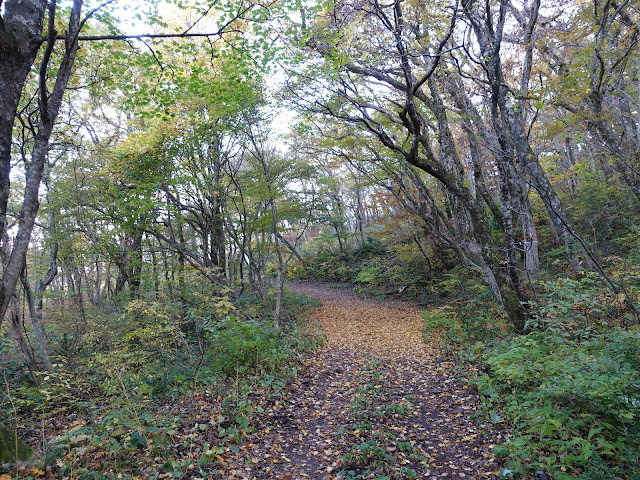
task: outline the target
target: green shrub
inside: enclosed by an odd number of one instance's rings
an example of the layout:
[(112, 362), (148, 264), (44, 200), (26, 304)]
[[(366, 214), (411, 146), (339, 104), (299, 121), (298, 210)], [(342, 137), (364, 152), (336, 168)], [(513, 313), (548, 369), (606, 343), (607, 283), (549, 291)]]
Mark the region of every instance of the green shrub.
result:
[[(268, 305), (255, 294), (244, 294), (235, 300), (238, 316), (250, 318), (267, 319), (271, 318), (273, 314), (273, 310), (272, 305)], [(301, 320), (305, 318), (310, 312), (321, 305), (321, 302), (306, 295), (290, 292), (285, 286), (283, 301), (289, 315), (292, 319)]]
[(374, 284), (378, 284), (377, 280), (380, 269), (380, 267), (375, 265), (364, 265), (360, 270), (355, 278), (355, 282), (360, 283)]
[(423, 332), (427, 341), (435, 334), (441, 341), (441, 345), (446, 353), (454, 353), (460, 358), (467, 360), (473, 359), (474, 355), (484, 349), (486, 344), (490, 344), (503, 336), (508, 327), (501, 315), (499, 307), (495, 304), (491, 291), (485, 287), (476, 289), (477, 295), (471, 300), (457, 302), (448, 307), (435, 308), (422, 313), (426, 323)]
[(505, 443), (496, 447), (494, 454), (507, 460), (509, 471), (531, 474), (538, 470), (546, 472), (556, 480), (583, 478), (591, 480), (631, 478), (640, 480), (640, 452), (637, 448), (640, 436), (640, 332), (623, 328), (628, 322), (624, 305), (618, 297), (603, 289), (599, 280), (589, 274), (578, 280), (562, 278), (539, 284), (535, 303), (531, 304), (532, 318), (528, 324), (532, 334), (513, 336), (499, 320), (488, 290), (465, 278), (446, 277), (437, 289), (457, 298), (446, 307), (425, 312), (425, 333), (429, 339), (436, 331), (446, 350), (464, 359), (483, 364), (489, 373), (475, 380), (488, 418), (495, 423), (507, 420), (514, 432)]
[(624, 323), (625, 318), (624, 303), (610, 291), (602, 289), (601, 281), (594, 273), (590, 273), (578, 280), (562, 278), (540, 283), (541, 290), (538, 294), (538, 301), (532, 304), (532, 317), (528, 322), (527, 326), (531, 328), (550, 331), (569, 338), (587, 338), (592, 334), (605, 330), (611, 326)]
[(297, 268), (294, 275), (298, 278), (306, 276), (320, 278), (331, 281), (354, 283), (358, 283), (358, 289), (364, 293), (384, 294), (396, 291), (400, 287), (408, 293), (417, 294), (422, 291), (431, 279), (428, 266), (413, 239), (397, 239), (393, 242), (388, 244), (384, 243), (378, 238), (368, 237), (363, 245), (357, 244), (352, 247), (347, 247), (344, 251), (337, 253), (326, 247), (320, 248), (314, 256), (305, 258), (304, 273)]
[(0, 465), (6, 463), (13, 463), (17, 460), (22, 461), (28, 460), (33, 454), (33, 450), (23, 441), (18, 437), (16, 432), (9, 431), (9, 430), (0, 428)]
[(603, 179), (600, 174), (595, 174), (589, 169), (584, 167), (576, 169), (580, 180), (571, 200), (567, 204), (567, 213), (571, 219), (575, 219), (575, 227), (583, 234), (583, 238), (591, 238), (600, 251), (606, 255), (614, 254), (621, 255), (638, 248), (637, 238), (629, 242), (628, 234), (637, 228), (637, 216), (620, 213), (638, 211), (638, 203), (635, 195), (630, 195), (623, 189), (619, 188), (619, 183), (610, 179)]
[(304, 319), (308, 315), (319, 307), (320, 307), (322, 303), (316, 299), (303, 294), (299, 294), (291, 292), (285, 289), (284, 296), (284, 302), (290, 317), (300, 320)]
[(215, 370), (226, 376), (233, 376), (239, 373), (255, 370), (259, 367), (269, 370), (277, 367), (285, 362), (289, 356), (286, 349), (281, 348), (281, 330), (269, 322), (249, 321), (243, 321), (233, 316), (229, 317), (211, 328), (209, 332), (211, 340), (211, 350), (209, 354), (209, 362)]
[[(122, 311), (102, 312), (87, 308), (86, 320), (76, 339), (73, 321), (61, 326), (51, 321), (52, 336), (68, 340), (54, 348), (65, 357), (55, 356), (56, 373), (43, 375), (41, 386), (33, 386), (16, 362), (15, 347), (7, 335), (0, 336), (0, 367), (6, 375), (8, 389), (0, 389), (0, 412), (7, 413), (0, 421), (7, 426), (15, 423), (39, 426), (50, 418), (69, 418), (69, 422), (56, 438), (47, 438), (43, 453), (34, 460), (39, 466), (44, 459), (59, 478), (115, 478), (116, 474), (129, 478), (147, 461), (147, 475), (168, 471), (176, 478), (188, 471), (204, 478), (210, 474), (198, 469), (229, 449), (239, 449), (232, 443), (240, 441), (249, 431), (254, 406), (249, 395), (256, 388), (268, 396), (283, 396), (285, 389), (285, 377), (293, 374), (302, 352), (314, 346), (321, 337), (303, 322), (292, 322), (279, 330), (270, 322), (271, 308), (253, 297), (245, 296), (237, 302), (226, 289), (187, 277), (179, 296), (135, 300), (124, 305)], [(208, 422), (193, 423), (195, 409), (174, 407), (196, 401), (190, 395), (206, 388), (213, 407), (219, 399), (220, 406)], [(317, 300), (285, 291), (285, 301), (290, 315), (297, 321), (320, 304)], [(15, 453), (7, 453), (6, 442), (0, 437), (0, 464), (13, 458)], [(201, 455), (195, 470), (193, 453), (199, 449)], [(167, 462), (151, 466), (157, 456)], [(21, 442), (18, 456), (25, 458)], [(198, 435), (185, 434), (196, 427)]]
[(491, 376), (485, 375), (478, 380), (479, 390), (489, 409), (502, 405), (502, 413), (508, 416), (515, 428), (514, 435), (504, 444), (503, 455), (509, 457), (513, 469), (523, 471), (541, 469), (554, 475), (556, 479), (566, 478), (569, 473), (583, 472), (584, 478), (622, 478), (623, 473), (636, 472), (639, 479), (640, 453), (637, 448), (640, 437), (638, 418), (640, 411), (640, 333), (615, 329), (586, 340), (569, 339), (551, 332), (536, 332), (505, 341), (486, 353), (485, 360), (490, 368)]

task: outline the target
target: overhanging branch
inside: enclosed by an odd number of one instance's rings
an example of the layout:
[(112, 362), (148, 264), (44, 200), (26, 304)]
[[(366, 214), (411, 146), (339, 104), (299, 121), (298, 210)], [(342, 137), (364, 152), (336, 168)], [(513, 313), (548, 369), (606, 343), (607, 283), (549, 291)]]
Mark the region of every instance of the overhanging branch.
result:
[[(78, 36), (78, 41), (89, 41), (112, 40), (118, 40), (122, 41), (129, 40), (176, 38), (184, 38), (209, 37), (232, 33), (242, 33), (242, 30), (232, 29), (208, 33), (184, 33), (162, 34), (150, 34), (128, 35), (124, 34), (120, 35), (92, 35)], [(63, 40), (67, 37), (64, 35), (59, 35), (55, 38), (58, 40)], [(39, 40), (43, 42), (47, 41), (48, 37), (43, 37)]]

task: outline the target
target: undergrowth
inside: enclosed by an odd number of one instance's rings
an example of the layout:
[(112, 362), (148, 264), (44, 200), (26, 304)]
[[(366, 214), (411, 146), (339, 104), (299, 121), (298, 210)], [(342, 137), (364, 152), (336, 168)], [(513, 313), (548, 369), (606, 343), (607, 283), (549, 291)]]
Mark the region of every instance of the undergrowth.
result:
[(620, 298), (604, 290), (593, 277), (588, 275), (580, 280), (562, 279), (539, 283), (538, 298), (531, 306), (533, 313), (528, 325), (530, 334), (514, 335), (496, 317), (489, 300), (478, 291), (474, 297), (460, 300), (446, 307), (434, 308), (425, 314), (425, 335), (437, 335), (449, 353), (479, 365), (481, 374), (471, 380), (477, 385), (486, 420), (506, 425), (511, 432), (504, 443), (495, 447), (494, 454), (508, 466), (499, 473), (502, 478), (548, 478), (566, 480), (577, 478), (593, 480), (640, 479), (640, 421), (640, 334)]
[(400, 292), (414, 296), (423, 291), (430, 280), (430, 272), (417, 246), (410, 242), (400, 241), (386, 245), (376, 238), (368, 236), (364, 243), (346, 247), (338, 253), (326, 246), (318, 249), (313, 256), (306, 256), (305, 265), (293, 270), (293, 276), (301, 278), (320, 278), (326, 281), (348, 283), (353, 285), (356, 292), (366, 294), (379, 296), (389, 294), (396, 294)]
[[(60, 478), (93, 479), (130, 478), (175, 478), (188, 474), (206, 478), (219, 478), (228, 456), (238, 452), (237, 444), (251, 431), (251, 417), (258, 407), (253, 399), (258, 395), (282, 396), (286, 379), (295, 375), (298, 361), (304, 352), (318, 343), (315, 327), (305, 324), (303, 316), (318, 304), (302, 295), (286, 294), (289, 311), (297, 320), (280, 328), (275, 327), (269, 317), (269, 308), (253, 298), (232, 299), (227, 291), (210, 292), (195, 285), (177, 303), (158, 300), (136, 300), (129, 302), (119, 314), (89, 313), (81, 336), (71, 348), (70, 335), (62, 321), (49, 335), (60, 340), (55, 345), (56, 373), (41, 376), (41, 384), (36, 386), (25, 377), (7, 341), (0, 345), (0, 357), (7, 380), (7, 387), (0, 395), (0, 410), (10, 413), (4, 423), (37, 449), (36, 457), (20, 467), (17, 477), (27, 479), (50, 474)], [(0, 471), (16, 475), (16, 469), (6, 462)]]

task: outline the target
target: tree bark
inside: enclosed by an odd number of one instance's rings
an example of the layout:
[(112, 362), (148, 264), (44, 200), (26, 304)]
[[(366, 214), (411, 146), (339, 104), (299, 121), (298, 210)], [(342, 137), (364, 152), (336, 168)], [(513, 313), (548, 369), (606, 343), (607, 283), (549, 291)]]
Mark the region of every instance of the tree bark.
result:
[[(40, 69), (40, 118), (35, 136), (31, 159), (27, 172), (23, 200), (18, 223), (18, 230), (14, 244), (0, 281), (0, 318), (4, 317), (26, 260), (26, 255), (39, 206), (38, 194), (48, 153), (49, 143), (55, 121), (58, 115), (76, 56), (78, 46), (77, 37), (81, 26), (80, 15), (84, 0), (74, 0), (69, 22), (69, 32), (66, 38), (65, 52), (59, 68), (53, 90), (50, 95), (47, 95), (45, 82), (50, 53), (53, 49), (56, 34), (54, 26), (55, 14), (55, 1), (50, 5), (49, 40)], [(44, 15), (35, 8), (28, 10), (30, 16), (20, 13), (26, 19), (38, 17), (35, 21), (30, 21), (29, 25), (42, 27), (42, 21), (40, 15)], [(3, 189), (9, 185), (3, 179), (0, 185), (0, 216), (2, 215)], [(6, 119), (8, 114), (15, 115), (15, 110), (10, 112), (0, 110), (0, 116)], [(22, 5), (41, 5), (28, 1), (15, 3)], [(8, 4), (5, 8), (5, 17), (7, 13)], [(5, 24), (3, 32), (7, 32)], [(29, 41), (33, 41), (32, 35)]]
[(262, 144), (253, 132), (249, 132), (254, 149), (253, 155), (259, 161), (267, 188), (267, 196), (266, 203), (270, 215), (271, 225), (271, 237), (276, 254), (277, 259), (276, 282), (276, 290), (274, 312), (274, 323), (276, 327), (280, 327), (282, 319), (289, 320), (287, 311), (284, 302), (284, 283), (286, 276), (286, 267), (283, 256), (278, 228), (278, 218), (276, 204), (276, 192), (274, 189), (274, 180), (270, 163), (266, 157), (266, 153)]
[[(486, 3), (488, 9), (482, 13), (474, 0), (468, 0), (463, 3), (465, 15), (471, 24), (483, 58), (491, 98), (493, 125), (500, 143), (500, 148), (509, 156), (508, 150), (513, 149), (517, 161), (514, 166), (516, 174), (528, 182), (538, 193), (546, 208), (549, 217), (565, 246), (570, 267), (577, 273), (583, 270), (583, 265), (578, 258), (578, 248), (572, 227), (565, 213), (564, 208), (555, 190), (551, 184), (528, 140), (523, 123), (522, 104), (520, 111), (516, 110), (507, 90), (500, 53), (508, 5), (508, 0), (501, 0), (496, 19)], [(530, 18), (527, 25), (531, 36), (537, 17), (537, 7), (530, 11)], [(530, 59), (525, 62), (524, 74), (520, 87), (526, 90), (528, 86), (527, 69), (530, 69)], [(528, 49), (526, 61), (531, 53)]]
[(37, 376), (35, 368), (35, 359), (34, 359), (28, 344), (22, 332), (22, 324), (19, 313), (19, 303), (16, 296), (13, 295), (9, 303), (10, 328), (18, 345), (21, 354), (29, 371), (31, 377), (34, 383), (39, 386), (40, 382)]
[(26, 268), (23, 270), (22, 279), (31, 319), (35, 334), (39, 344), (41, 357), (46, 370), (51, 373), (54, 371), (51, 361), (46, 337), (42, 323), (43, 294), (46, 289), (54, 280), (58, 272), (57, 263), (58, 243), (54, 243), (51, 247), (49, 258), (49, 268), (43, 278), (36, 283), (35, 289), (33, 291), (26, 275)]
[(5, 232), (7, 225), (7, 207), (10, 191), (11, 151), (13, 129), (18, 105), (22, 94), (22, 90), (41, 45), (40, 37), (42, 33), (44, 18), (47, 4), (47, 0), (7, 0), (4, 4), (4, 14), (0, 19), (0, 93), (0, 161), (0, 241), (2, 249), (7, 250), (4, 244)]
[[(361, 66), (361, 60), (345, 63), (346, 74), (336, 76), (334, 94), (341, 99), (333, 103), (314, 101), (313, 111), (328, 114), (365, 130), (388, 149), (389, 157), (397, 159), (405, 168), (407, 179), (396, 173), (396, 184), (401, 190), (398, 197), (415, 198), (411, 210), (426, 222), (432, 235), (437, 235), (444, 244), (451, 248), (465, 265), (471, 265), (480, 272), (517, 331), (524, 331), (528, 311), (524, 302), (527, 298), (517, 273), (513, 229), (511, 229), (510, 275), (505, 275), (491, 235), (491, 228), (485, 206), (486, 201), (494, 215), (504, 223), (504, 215), (485, 192), (477, 195), (468, 184), (449, 122), (447, 108), (442, 97), (436, 71), (445, 50), (449, 44), (458, 15), (451, 15), (449, 27), (433, 47), (423, 47), (410, 52), (415, 43), (413, 25), (406, 23), (403, 14), (404, 3), (398, 0), (388, 4), (373, 3), (368, 17), (382, 29), (382, 35), (387, 37), (390, 56), (372, 67)], [(393, 92), (390, 99), (376, 103), (367, 90), (377, 88), (376, 81), (385, 85)], [(434, 189), (442, 189), (440, 194), (430, 192), (418, 175), (418, 169), (434, 178)], [(319, 41), (314, 45), (322, 55), (327, 55), (334, 47)], [(351, 27), (352, 16), (335, 22), (338, 29), (344, 26), (339, 21)], [(511, 197), (521, 191), (513, 191), (510, 195), (508, 218), (510, 222), (514, 203)], [(359, 75), (365, 85), (360, 92), (354, 75)], [(482, 189), (482, 178), (478, 176), (476, 185)], [(368, 78), (376, 79), (371, 86), (366, 84)], [(419, 194), (412, 192), (410, 180)], [(429, 50), (429, 55), (424, 55), (425, 48)]]

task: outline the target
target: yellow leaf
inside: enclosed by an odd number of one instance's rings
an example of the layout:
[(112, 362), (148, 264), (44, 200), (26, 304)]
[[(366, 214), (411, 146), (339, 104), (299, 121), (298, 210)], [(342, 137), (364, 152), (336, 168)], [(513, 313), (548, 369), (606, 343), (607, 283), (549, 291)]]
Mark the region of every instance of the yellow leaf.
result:
[(11, 480), (12, 477), (8, 474), (4, 474), (0, 475), (0, 480)]

